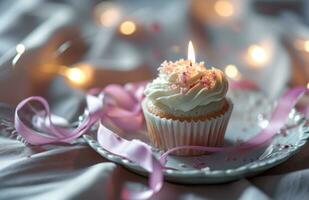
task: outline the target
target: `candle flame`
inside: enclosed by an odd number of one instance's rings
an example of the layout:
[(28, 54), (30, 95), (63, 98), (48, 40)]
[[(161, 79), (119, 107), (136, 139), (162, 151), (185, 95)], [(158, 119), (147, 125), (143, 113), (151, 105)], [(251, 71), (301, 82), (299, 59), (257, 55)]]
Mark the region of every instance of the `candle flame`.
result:
[(193, 41), (189, 41), (188, 50), (188, 60), (192, 62), (194, 65), (195, 61), (195, 53), (194, 48), (192, 42)]
[(307, 84), (307, 89), (309, 89), (309, 81)]

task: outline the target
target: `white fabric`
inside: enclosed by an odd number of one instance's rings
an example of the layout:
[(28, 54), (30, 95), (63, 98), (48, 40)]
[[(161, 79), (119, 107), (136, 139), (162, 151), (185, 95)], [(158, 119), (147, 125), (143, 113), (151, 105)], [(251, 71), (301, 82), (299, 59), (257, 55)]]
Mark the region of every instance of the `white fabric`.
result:
[[(11, 137), (13, 130), (12, 125), (13, 109), (2, 105), (0, 107), (0, 199), (61, 199), (119, 199), (119, 195), (122, 188), (129, 182), (137, 182), (146, 185), (147, 179), (135, 174), (116, 164), (109, 162), (94, 151), (86, 144), (81, 139), (73, 145), (59, 145), (29, 146)], [(302, 150), (286, 162), (255, 177), (243, 179), (229, 183), (214, 185), (182, 185), (165, 182), (161, 191), (151, 199), (232, 199), (244, 200), (249, 199), (288, 199), (303, 200), (308, 199), (309, 191), (309, 186), (308, 182), (309, 174), (309, 161), (308, 157), (309, 153), (309, 147), (307, 144)]]
[[(123, 38), (116, 38), (115, 30), (98, 32), (92, 18), (94, 5), (100, 1), (68, 0), (64, 1), (56, 0), (20, 0), (16, 1), (6, 0), (0, 0), (0, 7), (0, 101), (15, 105), (23, 98), (30, 95), (45, 95), (48, 99), (56, 113), (65, 115), (69, 118), (73, 118), (78, 109), (81, 96), (80, 92), (70, 89), (58, 76), (51, 83), (49, 77), (41, 78), (38, 67), (48, 62), (64, 64), (71, 63), (85, 51), (91, 52), (84, 57), (91, 60), (93, 64), (104, 63), (109, 70), (102, 72), (96, 70), (96, 81), (100, 80), (104, 83), (95, 82), (96, 86), (100, 86), (115, 81), (122, 82), (150, 78), (149, 70), (153, 72), (164, 59), (177, 59), (184, 54), (190, 31), (187, 25), (188, 19), (186, 1), (174, 1), (164, 2), (164, 6), (156, 1), (137, 1), (139, 6), (147, 8), (127, 13), (139, 20), (145, 32), (153, 20), (161, 25), (161, 34), (146, 32), (147, 43), (132, 37), (132, 42)], [(74, 145), (61, 145), (27, 146), (11, 137), (12, 127), (13, 108), (9, 108), (1, 104), (0, 109), (0, 199), (119, 199), (120, 191), (126, 183), (132, 181), (147, 184), (147, 179), (130, 172), (122, 167), (108, 161), (104, 159), (81, 141)], [(218, 185), (194, 185), (194, 186), (165, 183), (162, 190), (152, 199), (304, 199), (308, 199), (309, 191), (308, 177), (309, 157), (309, 148), (307, 144), (304, 149), (286, 162), (256, 177)], [(274, 72), (281, 77), (282, 66), (290, 66), (286, 53), (281, 53), (274, 65), (274, 71), (266, 71), (268, 76), (261, 80), (260, 85), (273, 90), (268, 91), (275, 96), (285, 86), (288, 70), (284, 72), (281, 81), (272, 81)], [(55, 50), (59, 49), (64, 42), (74, 40), (74, 53), (56, 60), (53, 58)], [(25, 45), (26, 51), (14, 67), (10, 64), (16, 54), (15, 47), (19, 42)], [(172, 45), (180, 45), (181, 53), (176, 54), (167, 53)], [(143, 67), (140, 72), (131, 67), (146, 63), (152, 70)], [(231, 62), (225, 60), (229, 54), (219, 57), (222, 62), (222, 66)], [(158, 49), (164, 49), (167, 54), (162, 57), (153, 56), (161, 53)], [(200, 45), (200, 55), (205, 58), (203, 49)], [(125, 3), (131, 10), (133, 3), (130, 2)], [(284, 51), (280, 44), (278, 53)], [(104, 49), (99, 45), (104, 43)], [(258, 72), (253, 74), (258, 78)]]

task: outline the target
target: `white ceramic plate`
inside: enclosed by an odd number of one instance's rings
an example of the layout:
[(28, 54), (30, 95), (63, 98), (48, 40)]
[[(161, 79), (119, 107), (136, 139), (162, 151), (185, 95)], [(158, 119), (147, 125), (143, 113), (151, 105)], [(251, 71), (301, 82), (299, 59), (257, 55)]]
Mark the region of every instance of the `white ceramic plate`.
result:
[[(200, 184), (210, 184), (227, 182), (249, 176), (253, 176), (281, 163), (285, 161), (294, 154), (306, 143), (309, 136), (309, 130), (308, 121), (301, 115), (293, 110), (290, 114), (288, 123), (286, 124), (286, 128), (276, 135), (274, 139), (268, 144), (253, 150), (243, 153), (215, 153), (208, 155), (189, 157), (173, 156), (169, 156), (164, 175), (166, 180), (179, 183)], [(225, 140), (226, 146), (232, 145), (236, 145), (240, 142), (245, 141), (257, 134), (261, 129), (267, 125), (269, 116), (274, 103), (266, 99), (262, 94), (258, 92), (239, 90), (235, 90), (228, 93), (234, 104), (234, 108), (231, 119), (228, 126)], [(120, 164), (129, 169), (141, 175), (147, 175), (146, 171), (136, 164), (106, 151), (97, 143), (95, 134), (84, 135), (85, 141), (96, 151), (105, 158), (113, 162)], [(130, 138), (139, 138), (147, 142), (147, 133), (131, 133), (127, 135)], [(161, 152), (153, 148), (154, 155), (159, 156)]]

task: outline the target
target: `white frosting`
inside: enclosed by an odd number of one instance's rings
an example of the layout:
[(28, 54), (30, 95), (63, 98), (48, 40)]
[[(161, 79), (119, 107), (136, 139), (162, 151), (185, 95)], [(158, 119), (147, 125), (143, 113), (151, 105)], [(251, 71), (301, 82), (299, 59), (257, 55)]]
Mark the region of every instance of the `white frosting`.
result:
[(159, 76), (146, 86), (145, 93), (147, 98), (157, 105), (162, 105), (167, 107), (171, 110), (186, 112), (191, 111), (198, 107), (206, 106), (215, 102), (222, 103), (226, 95), (228, 88), (228, 82), (221, 70), (214, 68), (208, 70), (204, 67), (204, 63), (197, 63), (192, 65), (189, 61), (181, 60), (174, 62), (164, 62), (159, 69)]

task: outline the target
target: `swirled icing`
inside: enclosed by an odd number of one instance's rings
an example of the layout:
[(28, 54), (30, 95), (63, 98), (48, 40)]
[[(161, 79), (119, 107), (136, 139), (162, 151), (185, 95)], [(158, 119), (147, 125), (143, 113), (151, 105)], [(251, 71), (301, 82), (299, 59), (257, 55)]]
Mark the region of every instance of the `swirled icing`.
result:
[(146, 97), (156, 105), (162, 105), (173, 111), (188, 112), (201, 107), (205, 108), (205, 106), (214, 106), (215, 102), (222, 103), (226, 95), (228, 88), (228, 82), (222, 71), (216, 68), (206, 69), (203, 62), (192, 64), (190, 61), (181, 59), (175, 62), (163, 62), (158, 69), (159, 73), (158, 77), (148, 84), (144, 92)]

